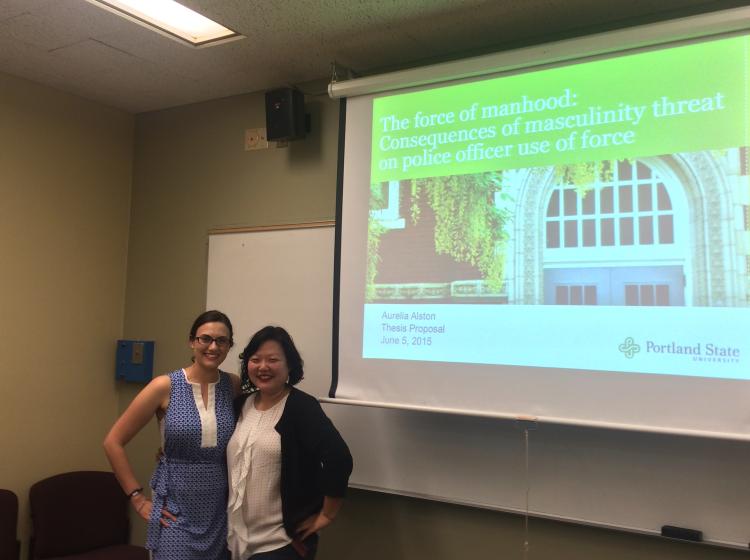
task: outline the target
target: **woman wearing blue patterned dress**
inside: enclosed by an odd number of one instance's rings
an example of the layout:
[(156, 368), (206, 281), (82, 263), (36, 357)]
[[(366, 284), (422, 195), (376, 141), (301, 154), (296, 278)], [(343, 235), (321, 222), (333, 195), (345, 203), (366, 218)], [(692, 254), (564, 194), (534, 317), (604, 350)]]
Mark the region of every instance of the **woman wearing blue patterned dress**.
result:
[[(239, 378), (218, 370), (233, 343), (232, 325), (227, 316), (218, 311), (207, 311), (196, 319), (190, 331), (189, 340), (193, 355), (192, 364), (169, 374), (156, 377), (137, 396), (111, 429), (104, 442), (105, 451), (115, 474), (137, 513), (148, 522), (147, 548), (151, 551), (153, 560), (223, 560), (227, 558), (227, 489), (226, 448), (234, 428), (233, 398), (239, 391)], [(155, 416), (158, 420), (162, 434), (162, 455), (151, 481), (151, 500), (145, 495), (133, 472), (124, 449), (126, 444)]]

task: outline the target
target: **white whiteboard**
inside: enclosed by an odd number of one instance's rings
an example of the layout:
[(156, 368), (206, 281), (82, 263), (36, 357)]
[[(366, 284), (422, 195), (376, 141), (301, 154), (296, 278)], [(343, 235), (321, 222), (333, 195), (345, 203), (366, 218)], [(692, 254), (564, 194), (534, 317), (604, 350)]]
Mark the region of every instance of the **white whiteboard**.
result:
[[(356, 463), (350, 484), (357, 487), (508, 511), (525, 512), (527, 487), (531, 515), (657, 534), (663, 524), (702, 530), (706, 541), (745, 549), (750, 541), (750, 486), (747, 482), (750, 448), (747, 442), (706, 439), (540, 424), (529, 432), (528, 473), (522, 427), (511, 421), (418, 412), (326, 404), (325, 409), (349, 444)], [(328, 394), (331, 370), (333, 294), (334, 228), (330, 227), (302, 227), (209, 234), (207, 308), (224, 310), (233, 321), (236, 343), (225, 365), (229, 371), (239, 371), (237, 356), (253, 332), (269, 323), (287, 327), (305, 360), (305, 378), (299, 387), (321, 399)]]

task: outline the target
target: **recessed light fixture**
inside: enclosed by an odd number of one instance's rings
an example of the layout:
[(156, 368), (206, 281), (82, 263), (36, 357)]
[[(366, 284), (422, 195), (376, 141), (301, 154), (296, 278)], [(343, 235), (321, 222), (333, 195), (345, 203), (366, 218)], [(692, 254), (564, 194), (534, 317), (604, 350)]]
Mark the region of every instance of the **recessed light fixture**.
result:
[(220, 42), (242, 38), (243, 36), (172, 0), (86, 0), (89, 2), (151, 29), (196, 47), (214, 45)]

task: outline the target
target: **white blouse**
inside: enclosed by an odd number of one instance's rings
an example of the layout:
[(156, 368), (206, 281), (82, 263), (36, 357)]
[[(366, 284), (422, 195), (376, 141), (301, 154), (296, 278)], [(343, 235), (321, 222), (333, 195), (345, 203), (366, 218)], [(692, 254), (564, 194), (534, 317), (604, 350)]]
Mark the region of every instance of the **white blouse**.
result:
[[(220, 381), (222, 373), (219, 371), (219, 377), (216, 382), (207, 383), (207, 401), (203, 400), (202, 392), (200, 383), (190, 382), (186, 370), (182, 369), (180, 370), (186, 382), (191, 388), (196, 409), (198, 413), (201, 425), (201, 448), (212, 448), (217, 446), (217, 433), (218, 431), (215, 410), (216, 394), (216, 388)], [(162, 449), (165, 447), (165, 418), (163, 417), (158, 419), (158, 423)]]
[(228, 543), (233, 559), (245, 560), (254, 554), (277, 549), (287, 545), (292, 541), (284, 530), (280, 490), (281, 448), (280, 434), (274, 429), (283, 412), (288, 395), (268, 410), (258, 411), (254, 407), (255, 394), (245, 400), (241, 415), (227, 449), (229, 482), (228, 523)]

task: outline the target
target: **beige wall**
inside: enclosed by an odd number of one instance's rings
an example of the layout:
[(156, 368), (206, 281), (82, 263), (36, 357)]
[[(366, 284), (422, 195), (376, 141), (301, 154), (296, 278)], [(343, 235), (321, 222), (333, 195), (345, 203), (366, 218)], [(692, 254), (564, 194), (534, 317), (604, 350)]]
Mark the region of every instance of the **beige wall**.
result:
[[(313, 135), (284, 149), (247, 152), (242, 151), (243, 129), (264, 125), (263, 95), (257, 93), (137, 116), (137, 125), (125, 329), (126, 336), (156, 339), (157, 371), (164, 372), (185, 364), (189, 356), (186, 345), (187, 330), (194, 316), (204, 309), (206, 281), (207, 231), (213, 227), (231, 225), (263, 225), (332, 219), (335, 211), (338, 105), (324, 97), (307, 98), (307, 108), (313, 115)], [(324, 560), (374, 559), (449, 560), (472, 557), (522, 559), (523, 520), (516, 516), (472, 508), (353, 490), (339, 520), (325, 532), (319, 559)], [(531, 520), (529, 560), (580, 560), (584, 559), (631, 560), (725, 560), (747, 556), (742, 552), (669, 542), (656, 538), (540, 520)], [(142, 483), (147, 481), (158, 441), (153, 427), (129, 446)], [(121, 393), (121, 408), (127, 405), (134, 392)], [(138, 521), (135, 539), (143, 540), (143, 524)], [(263, 274), (263, 257), (258, 255), (258, 273)], [(239, 341), (250, 333), (237, 333)]]
[(0, 486), (15, 491), (20, 500), (20, 534), (25, 546), (28, 537), (29, 517), (27, 498), (30, 485), (47, 476), (70, 470), (108, 468), (100, 444), (119, 407), (114, 377), (115, 340), (122, 335), (133, 140), (133, 116), (0, 73), (0, 307), (4, 319), (0, 332), (4, 353), (2, 369), (2, 405), (0, 409)]
[[(216, 226), (273, 224), (329, 219), (334, 215), (338, 106), (324, 97), (308, 98), (314, 131), (310, 137), (285, 149), (243, 152), (243, 129), (263, 125), (263, 95), (246, 95), (136, 117), (135, 151), (133, 155), (133, 117), (11, 77), (0, 75), (0, 260), (4, 274), (0, 280), (0, 307), (7, 319), (0, 333), (7, 352), (3, 372), (4, 404), (0, 409), (0, 447), (6, 451), (0, 464), (0, 487), (12, 488), (21, 498), (20, 536), (25, 544), (28, 537), (27, 489), (36, 480), (65, 470), (107, 468), (99, 443), (115, 417), (130, 401), (138, 388), (113, 382), (114, 340), (122, 335), (156, 339), (156, 370), (162, 373), (187, 363), (186, 332), (194, 315), (204, 308), (207, 230)], [(477, 509), (353, 490), (339, 521), (325, 532), (320, 560), (368, 559), (451, 560), (468, 556), (466, 550), (483, 557), (522, 558), (523, 522), (519, 517)], [(532, 519), (530, 559), (696, 560), (746, 558), (746, 553), (672, 543), (658, 539)], [(147, 484), (158, 439), (153, 425), (128, 446), (142, 484)], [(136, 519), (134, 541), (143, 541), (144, 525)], [(134, 162), (132, 202), (130, 198), (131, 163)]]

